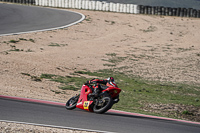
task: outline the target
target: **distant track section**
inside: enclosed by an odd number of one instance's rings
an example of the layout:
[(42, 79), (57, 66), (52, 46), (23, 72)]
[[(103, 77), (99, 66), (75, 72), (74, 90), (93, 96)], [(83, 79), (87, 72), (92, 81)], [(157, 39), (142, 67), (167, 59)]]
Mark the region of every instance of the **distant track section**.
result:
[(6, 35), (17, 34), (40, 31), (50, 30), (62, 28), (70, 26), (80, 22), (86, 17), (82, 14), (65, 10), (46, 8), (31, 6), (7, 4), (0, 3), (0, 36)]

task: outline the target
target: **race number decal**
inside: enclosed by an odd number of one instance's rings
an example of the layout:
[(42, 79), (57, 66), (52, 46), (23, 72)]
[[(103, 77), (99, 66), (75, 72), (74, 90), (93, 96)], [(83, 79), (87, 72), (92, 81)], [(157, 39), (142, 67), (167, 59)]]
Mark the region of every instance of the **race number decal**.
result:
[(89, 109), (89, 105), (90, 101), (85, 101), (83, 105), (84, 109)]

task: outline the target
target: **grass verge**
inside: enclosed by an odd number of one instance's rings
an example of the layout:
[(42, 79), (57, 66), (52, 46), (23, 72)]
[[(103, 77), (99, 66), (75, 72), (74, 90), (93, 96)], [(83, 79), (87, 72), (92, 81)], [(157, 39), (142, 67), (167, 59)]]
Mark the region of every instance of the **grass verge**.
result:
[(104, 70), (100, 70), (95, 72), (85, 71), (76, 71), (69, 76), (64, 76), (66, 77), (56, 75), (46, 74), (42, 74), (40, 78), (44, 78), (53, 81), (61, 83), (60, 89), (64, 90), (68, 89), (73, 90), (79, 90), (83, 83), (90, 79), (84, 77), (87, 76), (95, 76), (101, 79), (105, 79), (110, 76), (115, 78), (119, 88), (123, 90), (120, 94), (120, 102), (114, 105), (113, 108), (114, 109), (132, 112), (139, 113), (168, 117), (175, 118), (188, 119), (193, 118), (192, 121), (197, 121), (200, 119), (196, 119), (197, 114), (199, 118), (199, 114), (194, 112), (198, 111), (200, 104), (199, 98), (200, 94), (200, 86), (195, 86), (183, 84), (165, 83), (161, 83), (153, 81), (149, 81), (136, 77), (132, 75), (127, 75), (123, 73), (118, 72), (114, 72), (110, 69), (106, 69)]

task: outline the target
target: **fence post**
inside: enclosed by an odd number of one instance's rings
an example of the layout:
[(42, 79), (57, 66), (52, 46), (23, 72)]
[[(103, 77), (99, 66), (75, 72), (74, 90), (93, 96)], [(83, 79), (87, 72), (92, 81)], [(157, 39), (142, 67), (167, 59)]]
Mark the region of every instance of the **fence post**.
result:
[(72, 0), (68, 0), (68, 8), (71, 8), (72, 6)]
[(193, 17), (197, 18), (197, 10), (195, 8), (193, 12)]
[(102, 2), (102, 11), (106, 11), (106, 2)]
[(120, 4), (118, 2), (116, 5), (116, 12), (119, 12), (120, 10)]
[(190, 14), (189, 16), (190, 12), (190, 9), (187, 9), (187, 17), (190, 17)]
[(111, 2), (110, 1), (109, 7), (109, 11), (113, 12), (114, 11), (113, 7), (113, 3)]
[(143, 5), (139, 5), (139, 13), (141, 14), (145, 13), (143, 12), (144, 6)]
[(52, 6), (53, 7), (55, 7), (55, 0), (51, 0)]
[(65, 4), (66, 0), (62, 0), (62, 8), (65, 8)]
[(150, 14), (155, 15), (155, 7), (153, 5), (150, 10), (151, 10)]
[(169, 11), (167, 6), (166, 8), (165, 6), (165, 11), (164, 12), (165, 16), (168, 16)]
[(113, 12), (117, 12), (117, 3), (112, 3), (112, 8)]
[(49, 6), (52, 7), (53, 5), (53, 0), (49, 0)]
[(130, 13), (133, 14), (134, 12), (134, 5), (132, 4), (130, 4)]
[(198, 10), (198, 18), (200, 18), (200, 10)]
[(150, 6), (148, 8), (148, 14), (151, 14), (152, 16), (152, 8), (154, 7)]
[(180, 8), (176, 8), (176, 16), (180, 16)]
[(123, 6), (124, 8), (123, 4), (120, 4), (120, 5), (119, 9), (120, 7), (119, 12), (121, 12), (122, 14), (123, 10)]
[(46, 6), (50, 7), (51, 5), (51, 0), (48, 0), (47, 4), (48, 2), (48, 5)]
[(85, 9), (85, 0), (82, 0), (81, 5), (81, 9)]
[(102, 11), (103, 7), (103, 3), (101, 2), (99, 2), (99, 10)]
[(43, 0), (40, 0), (40, 6), (44, 5), (43, 4)]
[(91, 10), (92, 10), (92, 1), (89, 1), (88, 5), (88, 9)]
[(43, 6), (47, 6), (47, 2), (49, 1), (45, 0), (46, 1), (43, 0)]
[(166, 11), (165, 7), (161, 7), (161, 15), (165, 15), (165, 9)]
[(71, 0), (71, 8), (75, 8), (75, 0)]
[(161, 8), (162, 7), (158, 6), (158, 15), (161, 15)]
[(58, 7), (58, 0), (54, 0), (55, 2), (54, 3), (54, 7)]
[(125, 9), (125, 13), (130, 13), (130, 4), (126, 4)]
[[(46, 0), (42, 0), (42, 6), (46, 6)], [(26, 0), (24, 0), (24, 1), (25, 1)]]
[(186, 17), (187, 16), (187, 12), (186, 8), (183, 8), (183, 16)]
[(172, 16), (175, 16), (176, 11), (175, 8), (172, 8)]
[(56, 7), (58, 5), (56, 3), (58, 2), (56, 0), (52, 0), (53, 7)]
[(127, 6), (128, 5), (124, 4), (121, 6), (123, 7), (122, 10), (123, 13), (126, 13), (127, 7)]
[(61, 0), (57, 0), (57, 7), (60, 7), (61, 5)]
[(77, 9), (77, 1), (79, 0), (74, 0), (74, 8)]
[(180, 10), (180, 17), (183, 17), (184, 15), (184, 9), (182, 7)]
[(110, 7), (110, 3), (105, 2), (104, 4), (104, 8), (106, 9), (103, 10), (107, 11), (111, 10), (108, 8)]
[(190, 17), (193, 17), (194, 8), (193, 10), (191, 7), (190, 13)]
[(88, 10), (89, 8), (89, 1), (87, 0), (85, 4), (86, 7), (84, 8)]
[(61, 0), (57, 0), (57, 6), (55, 7), (60, 7)]
[(142, 14), (147, 14), (147, 8), (149, 7), (145, 6), (144, 7), (144, 13)]
[(39, 6), (37, 5), (39, 5), (39, 0), (35, 0), (35, 5)]
[(79, 9), (80, 9), (80, 5), (82, 0), (74, 0), (74, 8)]
[(75, 8), (79, 9), (79, 1), (81, 0), (76, 0), (75, 3)]
[(51, 0), (51, 6), (54, 7), (55, 5), (55, 0)]
[(92, 1), (92, 9), (95, 10), (96, 6), (96, 1)]
[(65, 8), (65, 0), (59, 0), (58, 6), (62, 8)]

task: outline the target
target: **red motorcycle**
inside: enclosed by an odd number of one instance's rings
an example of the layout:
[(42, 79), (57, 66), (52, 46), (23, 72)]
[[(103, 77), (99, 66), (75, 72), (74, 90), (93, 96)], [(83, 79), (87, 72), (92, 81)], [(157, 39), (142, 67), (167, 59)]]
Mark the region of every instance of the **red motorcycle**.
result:
[(68, 100), (66, 104), (66, 109), (71, 110), (77, 108), (75, 107), (92, 112), (99, 113), (104, 113), (110, 109), (113, 105), (119, 101), (119, 93), (122, 91), (116, 86), (106, 86), (104, 90), (103, 87), (101, 87), (102, 89), (101, 93), (97, 96), (99, 97), (91, 97), (89, 94), (93, 92), (93, 86), (89, 84), (83, 84), (81, 89), (81, 93), (80, 94), (73, 97)]

